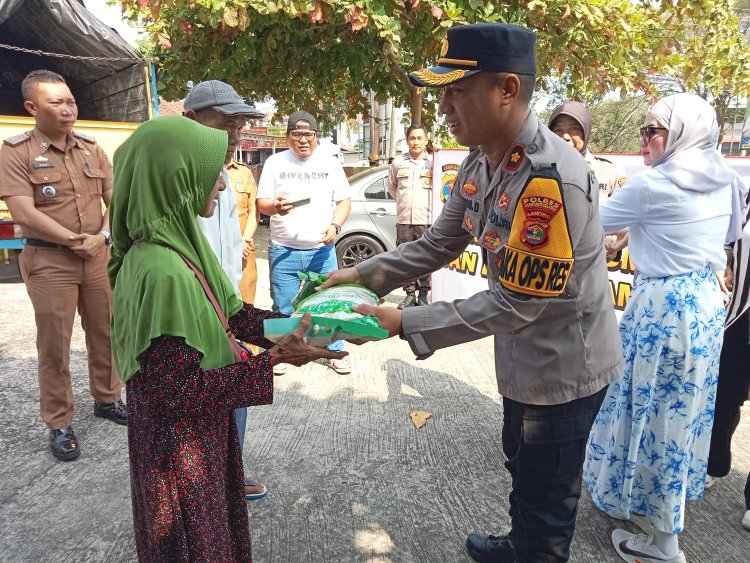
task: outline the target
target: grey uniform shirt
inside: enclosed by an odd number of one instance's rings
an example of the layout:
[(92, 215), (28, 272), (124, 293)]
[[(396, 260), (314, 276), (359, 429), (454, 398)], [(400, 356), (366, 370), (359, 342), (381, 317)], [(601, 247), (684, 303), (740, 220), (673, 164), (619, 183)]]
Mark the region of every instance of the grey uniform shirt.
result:
[(500, 394), (516, 401), (540, 405), (560, 404), (592, 395), (621, 375), (621, 343), (610, 292), (603, 246), (602, 227), (597, 214), (598, 184), (582, 157), (537, 120), (532, 111), (501, 164), (492, 176), (484, 154), (473, 150), (461, 166), (452, 193), (439, 217), (422, 238), (357, 265), (365, 284), (381, 296), (400, 286), (402, 282), (435, 270), (458, 257), (475, 236), (482, 247), (488, 276), (489, 289), (465, 299), (403, 310), (403, 332), (417, 357), (425, 357), (438, 349), (494, 335), (496, 373)]

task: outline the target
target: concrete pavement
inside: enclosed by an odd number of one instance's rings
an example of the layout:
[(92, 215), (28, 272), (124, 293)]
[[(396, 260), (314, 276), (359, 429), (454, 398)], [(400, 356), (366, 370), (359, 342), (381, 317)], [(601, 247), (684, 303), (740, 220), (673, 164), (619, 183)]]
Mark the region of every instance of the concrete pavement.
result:
[[(438, 352), (426, 361), (415, 361), (406, 343), (396, 340), (350, 347), (353, 374), (340, 376), (319, 363), (291, 369), (276, 380), (275, 404), (250, 409), (244, 457), (248, 474), (268, 484), (268, 498), (249, 503), (254, 558), (258, 563), (337, 562), (402, 563), (457, 563), (471, 561), (464, 549), (465, 536), (471, 531), (500, 532), (508, 530), (507, 495), (510, 485), (500, 446), (502, 412), (494, 378), (491, 341), (484, 340)], [(71, 363), (77, 409), (73, 423), (83, 451), (79, 461), (58, 463), (47, 450), (45, 427), (39, 418), (33, 311), (22, 283), (0, 284), (3, 316), (0, 331), (0, 450), (3, 460), (4, 486), (0, 487), (0, 562), (135, 562), (131, 514), (126, 429), (92, 415), (93, 401), (87, 389), (85, 345), (80, 325), (75, 330)], [(729, 477), (718, 482), (702, 501), (690, 504), (681, 546), (690, 562), (744, 562), (750, 560), (750, 533), (739, 526), (744, 509), (742, 491), (750, 464), (750, 409), (746, 408), (734, 445), (734, 465)], [(608, 537), (619, 523), (598, 512), (585, 492), (580, 507), (571, 562), (619, 562)], [(266, 259), (260, 253), (258, 306), (270, 307)], [(417, 409), (434, 413), (423, 429), (415, 430), (408, 413)], [(387, 298), (394, 305), (403, 297), (398, 291)]]

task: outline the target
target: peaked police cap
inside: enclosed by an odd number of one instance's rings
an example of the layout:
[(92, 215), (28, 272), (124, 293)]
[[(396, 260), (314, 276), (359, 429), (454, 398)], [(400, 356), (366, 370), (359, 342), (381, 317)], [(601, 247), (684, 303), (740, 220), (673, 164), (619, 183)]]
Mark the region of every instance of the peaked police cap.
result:
[(482, 71), (506, 72), (525, 75), (536, 75), (535, 42), (536, 37), (534, 32), (522, 26), (502, 23), (480, 23), (476, 24), (454, 26), (448, 30), (446, 39), (443, 44), (437, 66), (413, 72), (409, 76), (412, 83), (418, 86), (445, 87)]

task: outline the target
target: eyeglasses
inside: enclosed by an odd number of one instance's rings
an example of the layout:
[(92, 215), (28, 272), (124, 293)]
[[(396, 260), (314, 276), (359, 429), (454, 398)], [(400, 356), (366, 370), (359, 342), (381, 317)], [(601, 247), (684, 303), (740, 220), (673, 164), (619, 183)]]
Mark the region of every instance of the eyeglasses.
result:
[(302, 139), (303, 137), (308, 140), (313, 140), (316, 136), (316, 132), (311, 130), (305, 131), (294, 131), (290, 132), (291, 137), (296, 140)]
[(645, 143), (650, 142), (651, 138), (655, 135), (660, 131), (668, 131), (668, 129), (664, 127), (660, 127), (652, 125), (647, 125), (640, 128), (639, 131), (640, 139)]

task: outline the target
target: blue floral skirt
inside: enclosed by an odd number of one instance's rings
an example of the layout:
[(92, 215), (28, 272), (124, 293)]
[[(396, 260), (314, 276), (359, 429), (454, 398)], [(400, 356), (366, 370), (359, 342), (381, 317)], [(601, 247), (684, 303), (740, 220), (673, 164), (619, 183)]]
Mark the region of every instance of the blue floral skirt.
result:
[(687, 274), (660, 278), (638, 277), (619, 326), (622, 341), (625, 367), (623, 376), (611, 384), (590, 434), (583, 477), (595, 503), (599, 508), (615, 518), (628, 519), (631, 512), (645, 515), (656, 530), (677, 534), (683, 530), (685, 501), (700, 499), (703, 493), (712, 425), (725, 313), (721, 292), (715, 274), (708, 268)]

